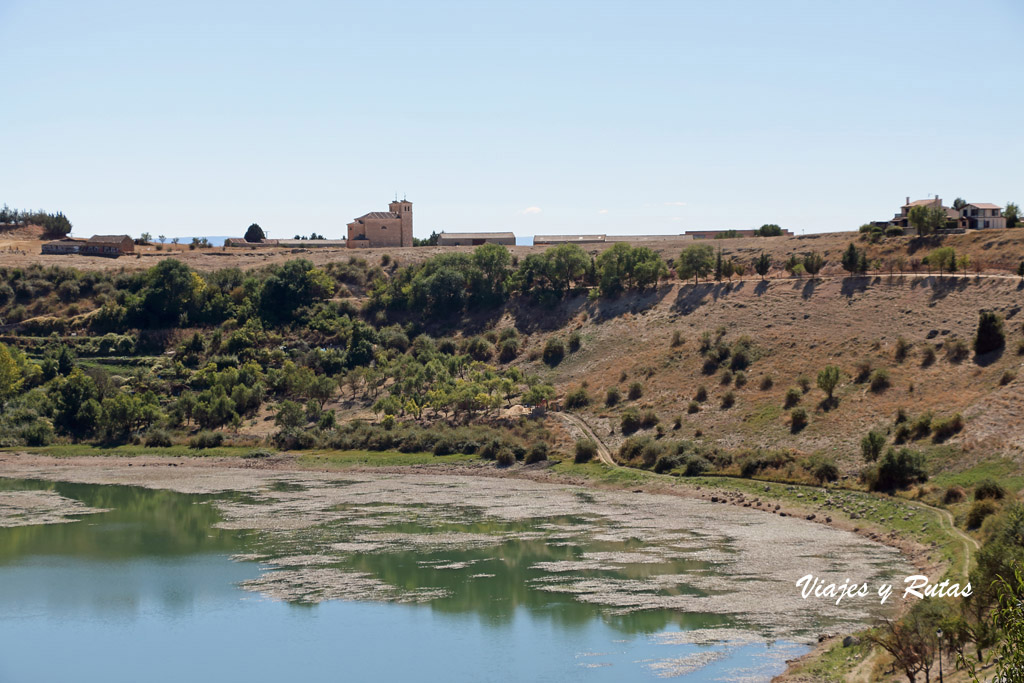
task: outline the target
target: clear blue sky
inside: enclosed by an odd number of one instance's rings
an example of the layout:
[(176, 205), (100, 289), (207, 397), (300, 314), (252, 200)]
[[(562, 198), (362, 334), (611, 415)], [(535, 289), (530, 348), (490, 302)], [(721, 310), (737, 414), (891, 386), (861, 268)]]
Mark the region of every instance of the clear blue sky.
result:
[(396, 191), (414, 202), (416, 235), (436, 230), (512, 230), (521, 235), (567, 232), (676, 233), (689, 229), (744, 228), (771, 222), (806, 232), (855, 228), (866, 220), (889, 218), (906, 196), (1024, 203), (1024, 3), (1019, 0), (870, 0), (859, 2), (772, 0), (520, 2), (396, 1), (330, 2), (61, 2), (0, 0), (0, 144), (0, 201), (15, 207), (65, 211), (79, 234), (239, 235), (255, 220), (277, 237), (316, 231), (336, 238), (354, 216), (385, 207)]

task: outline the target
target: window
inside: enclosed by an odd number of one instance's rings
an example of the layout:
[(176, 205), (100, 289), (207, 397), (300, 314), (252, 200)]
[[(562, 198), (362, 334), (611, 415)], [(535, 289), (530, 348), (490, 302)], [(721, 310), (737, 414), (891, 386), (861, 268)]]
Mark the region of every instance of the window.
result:
[(987, 229), (988, 228), (990, 227), (990, 221), (986, 220), (985, 219), (983, 227)]

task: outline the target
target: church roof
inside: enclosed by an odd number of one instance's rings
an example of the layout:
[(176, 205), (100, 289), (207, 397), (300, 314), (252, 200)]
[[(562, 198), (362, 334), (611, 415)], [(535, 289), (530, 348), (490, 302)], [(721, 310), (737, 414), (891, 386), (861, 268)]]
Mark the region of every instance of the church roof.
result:
[(393, 212), (384, 212), (376, 211), (374, 212), (370, 212), (359, 217), (355, 220), (372, 219), (400, 219), (400, 214)]

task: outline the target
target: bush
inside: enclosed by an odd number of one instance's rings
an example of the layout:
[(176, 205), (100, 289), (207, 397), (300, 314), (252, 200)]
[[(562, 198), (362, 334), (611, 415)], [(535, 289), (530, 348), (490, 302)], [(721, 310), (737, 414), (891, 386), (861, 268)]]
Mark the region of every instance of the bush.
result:
[(515, 454), (509, 447), (502, 447), (498, 452), (495, 458), (498, 467), (505, 468), (510, 467), (515, 464), (516, 460)]
[(251, 451), (242, 457), (252, 459), (259, 459), (272, 457), (274, 454), (274, 452), (268, 449), (264, 448), (258, 448)]
[(870, 383), (870, 390), (875, 393), (880, 393), (890, 387), (890, 379), (887, 370), (881, 368), (874, 371)]
[(432, 451), (434, 456), (444, 456), (453, 454), (457, 452), (457, 445), (452, 438), (445, 437), (437, 440), (434, 444)]
[(885, 445), (886, 439), (884, 434), (875, 430), (871, 430), (861, 439), (861, 451), (863, 459), (867, 462), (874, 462), (879, 458)]
[(681, 415), (677, 415), (673, 420), (673, 430), (677, 430), (681, 429), (683, 419)]
[(503, 363), (509, 363), (517, 357), (519, 352), (519, 343), (517, 339), (512, 338), (503, 340), (500, 345), (499, 360)]
[(737, 388), (741, 388), (746, 385), (747, 381), (746, 374), (742, 371), (738, 371), (734, 377), (734, 386)]
[(1016, 372), (1010, 370), (1006, 370), (1001, 376), (999, 382), (999, 386), (1005, 386), (1012, 382), (1016, 377)]
[(946, 349), (946, 357), (948, 361), (955, 363), (959, 363), (968, 357), (969, 353), (967, 345), (963, 340), (954, 339), (947, 342)]
[(894, 358), (899, 363), (905, 360), (912, 346), (907, 340), (902, 337), (897, 339), (895, 347)]
[(979, 315), (979, 322), (973, 346), (976, 355), (981, 355), (995, 351), (1005, 346), (1005, 336), (1002, 317), (991, 311), (981, 311)]
[(694, 400), (698, 402), (703, 402), (707, 400), (708, 394), (706, 387), (701, 384), (696, 391), (694, 396)]
[(574, 463), (584, 463), (588, 462), (597, 456), (597, 446), (595, 442), (589, 439), (578, 439), (575, 444)]
[(159, 429), (153, 429), (148, 432), (145, 439), (145, 446), (153, 448), (164, 448), (172, 446), (172, 440), (170, 436), (165, 430)]
[(1001, 500), (1007, 496), (1007, 490), (993, 479), (985, 479), (976, 484), (973, 496), (975, 500), (984, 500), (988, 499), (995, 500)]
[(786, 391), (784, 399), (784, 408), (791, 408), (799, 403), (802, 397), (802, 393), (797, 388), (791, 388)]
[(529, 449), (526, 454), (524, 462), (528, 465), (547, 460), (548, 458), (548, 447), (546, 443), (541, 441), (533, 444)]
[(634, 409), (631, 408), (626, 410), (621, 417), (620, 426), (621, 432), (625, 435), (632, 434), (641, 428), (641, 419), (639, 413)]
[(936, 352), (934, 347), (930, 344), (926, 344), (922, 350), (921, 367), (928, 367), (934, 363), (936, 359)]
[(872, 364), (870, 360), (862, 360), (857, 363), (855, 367), (856, 371), (854, 381), (859, 384), (867, 382), (872, 372)]
[(976, 500), (972, 505), (966, 517), (965, 523), (968, 529), (972, 530), (980, 528), (985, 519), (989, 516), (995, 513), (998, 509), (996, 503), (991, 500)]
[(934, 421), (931, 426), (933, 436), (933, 440), (937, 443), (943, 442), (963, 429), (964, 423), (961, 413), (957, 413), (948, 418)]
[(557, 366), (563, 360), (565, 353), (565, 345), (560, 339), (550, 338), (545, 345), (542, 356), (544, 363), (552, 367)]
[(677, 330), (673, 332), (670, 344), (671, 348), (676, 348), (683, 345), (684, 341), (681, 331)]
[(944, 504), (948, 505), (957, 503), (962, 501), (966, 496), (964, 489), (958, 486), (949, 486), (945, 491), (942, 500)]
[(759, 385), (760, 390), (765, 391), (771, 389), (773, 386), (773, 380), (770, 375), (766, 375), (761, 378)]
[(629, 386), (627, 396), (629, 400), (636, 400), (642, 397), (643, 393), (643, 385), (639, 382), (632, 382)]
[(870, 489), (876, 491), (891, 491), (905, 488), (914, 483), (927, 481), (927, 475), (924, 456), (918, 452), (903, 448), (898, 451), (890, 448), (874, 470), (869, 472), (867, 477)]
[(659, 423), (659, 419), (656, 413), (652, 410), (647, 410), (641, 415), (640, 422), (640, 426), (645, 429), (653, 427)]
[(621, 391), (615, 386), (608, 388), (606, 393), (605, 406), (612, 407), (619, 403), (621, 399)]
[(687, 414), (694, 414), (698, 412), (700, 408), (700, 404), (695, 400), (691, 400), (688, 405), (687, 410)]
[(46, 421), (41, 419), (37, 419), (23, 426), (20, 431), (20, 437), (24, 442), (26, 446), (33, 447), (49, 446), (52, 443), (54, 435), (53, 427)]
[(832, 460), (821, 460), (811, 465), (811, 474), (820, 485), (826, 482), (833, 482), (838, 480), (840, 474), (837, 466)]
[(705, 457), (693, 455), (687, 458), (683, 470), (683, 475), (689, 477), (696, 476), (700, 476), (712, 469), (712, 465)]
[(791, 433), (798, 433), (806, 427), (808, 423), (808, 416), (806, 410), (803, 408), (796, 408), (790, 412), (790, 427)]
[(735, 393), (732, 391), (727, 391), (722, 397), (720, 407), (724, 410), (730, 409), (735, 403)]
[(586, 407), (590, 402), (590, 398), (585, 388), (581, 386), (567, 394), (564, 400), (564, 405), (566, 408), (571, 410)]
[(730, 385), (733, 380), (733, 375), (730, 370), (726, 369), (721, 373), (720, 377), (720, 381), (721, 385), (726, 386)]
[(909, 424), (910, 436), (914, 439), (919, 439), (927, 437), (931, 433), (932, 427), (932, 417), (931, 413), (925, 413), (918, 418), (914, 422)]
[(189, 448), (194, 449), (206, 449), (220, 447), (223, 443), (223, 433), (205, 430), (192, 437), (189, 442)]
[(802, 392), (805, 394), (809, 392), (811, 387), (811, 383), (809, 378), (805, 376), (801, 376), (797, 378), (797, 383)]
[(581, 345), (581, 336), (578, 331), (574, 331), (569, 335), (568, 343), (569, 351), (574, 353), (580, 349)]
[(477, 336), (471, 339), (467, 344), (466, 351), (470, 357), (477, 361), (486, 362), (490, 360), (494, 352), (494, 347), (492, 343), (482, 337)]

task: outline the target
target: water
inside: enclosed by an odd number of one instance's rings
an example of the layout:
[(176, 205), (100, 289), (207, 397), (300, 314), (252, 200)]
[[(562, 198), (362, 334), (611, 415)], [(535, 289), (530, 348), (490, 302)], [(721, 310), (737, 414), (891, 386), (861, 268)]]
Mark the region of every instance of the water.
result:
[[(140, 488), (0, 479), (0, 492), (31, 491), (109, 511), (70, 515), (74, 522), (0, 528), (0, 682), (9, 683), (63, 681), (326, 681), (349, 680), (489, 681), (646, 681), (711, 660), (684, 680), (727, 680), (738, 673), (766, 680), (807, 647), (745, 623), (741, 615), (658, 608), (656, 600), (707, 597), (716, 590), (678, 582), (652, 591), (655, 607), (624, 610), (577, 588), (587, 582), (612, 581), (612, 587), (669, 576), (715, 574), (717, 564), (635, 538), (615, 537), (615, 526), (595, 515), (570, 515), (508, 520), (480, 514), (448, 504), (320, 501), (332, 519), (281, 524), (286, 506), (302, 516), (312, 514), (305, 485), (276, 482), (259, 492), (216, 498)], [(675, 642), (706, 629), (750, 635), (722, 642)], [(333, 482), (323, 495), (361, 497), (367, 482)]]

